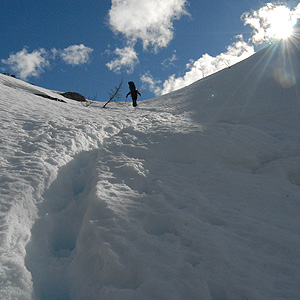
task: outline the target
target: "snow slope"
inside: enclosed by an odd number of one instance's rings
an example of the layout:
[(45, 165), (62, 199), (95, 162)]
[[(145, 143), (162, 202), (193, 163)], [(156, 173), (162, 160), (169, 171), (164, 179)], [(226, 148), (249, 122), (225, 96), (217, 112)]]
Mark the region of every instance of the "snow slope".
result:
[(299, 217), (300, 197), (300, 117), (299, 113), (300, 95), (300, 53), (297, 47), (278, 44), (263, 50), (242, 62), (173, 93), (143, 102), (134, 110), (129, 103), (120, 105), (112, 103), (104, 110), (99, 103), (87, 108), (72, 100), (62, 103), (35, 96), (34, 93), (44, 93), (55, 98), (62, 97), (55, 93), (0, 74), (1, 228), (0, 299), (112, 299), (116, 300), (185, 299), (223, 300), (228, 299), (300, 299), (300, 222)]

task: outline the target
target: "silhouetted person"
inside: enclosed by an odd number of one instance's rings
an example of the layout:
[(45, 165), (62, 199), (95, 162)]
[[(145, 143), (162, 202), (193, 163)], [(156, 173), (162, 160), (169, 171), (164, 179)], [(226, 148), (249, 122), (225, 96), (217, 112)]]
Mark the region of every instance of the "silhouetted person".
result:
[(126, 99), (130, 93), (133, 102), (133, 106), (136, 107), (137, 105), (137, 100), (138, 94), (141, 96), (140, 92), (136, 89), (134, 82), (130, 81), (131, 82), (128, 82), (130, 90), (130, 92), (126, 95)]

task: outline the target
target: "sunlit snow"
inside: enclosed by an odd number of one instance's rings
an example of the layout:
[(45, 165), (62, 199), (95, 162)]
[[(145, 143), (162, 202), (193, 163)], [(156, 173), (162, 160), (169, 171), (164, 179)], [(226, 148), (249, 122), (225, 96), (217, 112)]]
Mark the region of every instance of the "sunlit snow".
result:
[(104, 110), (98, 102), (87, 108), (67, 98), (64, 103), (36, 96), (37, 93), (63, 99), (57, 92), (44, 89), (4, 75), (0, 75), (0, 162), (1, 220), (0, 299), (75, 300), (183, 300), (300, 299), (300, 107), (300, 54), (298, 46), (282, 44), (262, 50), (246, 60), (173, 93), (139, 103), (136, 109), (129, 103), (111, 103)]

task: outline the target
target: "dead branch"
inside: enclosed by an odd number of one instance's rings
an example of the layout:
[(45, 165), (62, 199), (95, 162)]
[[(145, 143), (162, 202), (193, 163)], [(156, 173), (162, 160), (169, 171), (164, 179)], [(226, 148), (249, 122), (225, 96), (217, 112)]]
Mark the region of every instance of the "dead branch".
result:
[(118, 87), (117, 85), (114, 89), (113, 88), (109, 94), (109, 100), (104, 104), (103, 108), (105, 108), (108, 103), (112, 101), (118, 101), (116, 100), (120, 99), (121, 95), (120, 96), (120, 91), (122, 87), (123, 81), (123, 79), (119, 82)]

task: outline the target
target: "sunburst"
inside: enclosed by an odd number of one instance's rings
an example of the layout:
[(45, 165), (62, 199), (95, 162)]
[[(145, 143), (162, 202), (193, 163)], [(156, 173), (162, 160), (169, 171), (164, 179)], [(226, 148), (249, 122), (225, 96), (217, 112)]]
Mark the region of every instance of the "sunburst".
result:
[(297, 18), (295, 15), (291, 14), (291, 12), (287, 7), (283, 6), (277, 6), (268, 17), (268, 21), (269, 25), (267, 30), (267, 34), (270, 38), (281, 39), (287, 39), (292, 36), (294, 27), (297, 22)]

